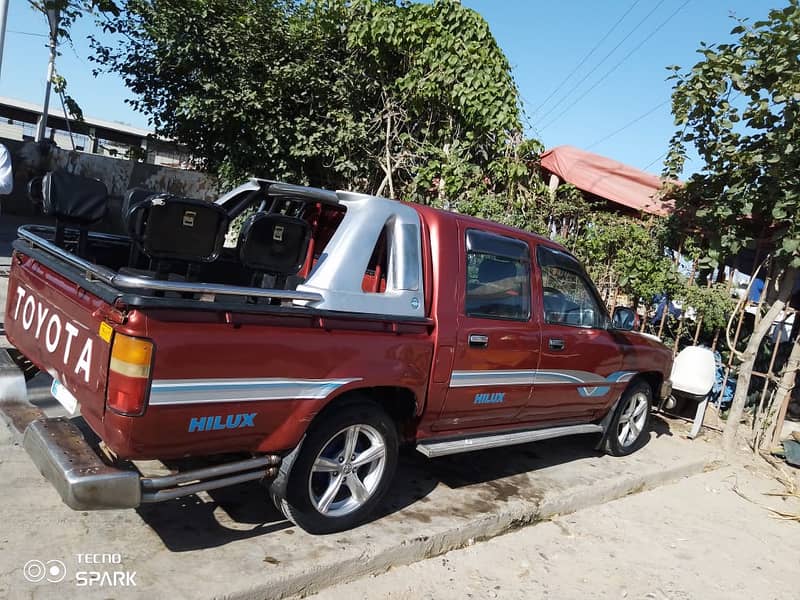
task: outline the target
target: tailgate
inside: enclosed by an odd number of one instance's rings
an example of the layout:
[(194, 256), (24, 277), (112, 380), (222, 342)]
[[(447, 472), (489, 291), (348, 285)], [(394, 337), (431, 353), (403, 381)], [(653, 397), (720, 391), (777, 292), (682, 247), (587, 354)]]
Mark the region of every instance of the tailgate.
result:
[(13, 345), (41, 369), (47, 372), (56, 379), (78, 400), (81, 412), (90, 422), (102, 419), (104, 407), (112, 328), (106, 324), (101, 328), (105, 315), (112, 311), (110, 306), (78, 285), (62, 277), (31, 258), (17, 252), (12, 262), (7, 295), (5, 326), (7, 336)]

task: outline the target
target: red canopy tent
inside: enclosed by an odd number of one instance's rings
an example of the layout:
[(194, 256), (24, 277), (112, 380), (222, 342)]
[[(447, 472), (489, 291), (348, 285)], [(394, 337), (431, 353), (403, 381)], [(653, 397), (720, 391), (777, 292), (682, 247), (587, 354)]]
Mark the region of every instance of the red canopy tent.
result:
[(668, 216), (674, 209), (674, 203), (670, 200), (659, 199), (659, 192), (664, 182), (659, 177), (611, 159), (570, 146), (564, 145), (551, 149), (541, 155), (541, 167), (584, 192), (630, 209), (660, 216)]

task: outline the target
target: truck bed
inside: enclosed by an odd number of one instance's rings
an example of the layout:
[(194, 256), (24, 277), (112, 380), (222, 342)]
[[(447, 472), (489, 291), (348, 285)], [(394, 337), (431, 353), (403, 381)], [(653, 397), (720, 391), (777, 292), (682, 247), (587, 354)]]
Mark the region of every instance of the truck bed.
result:
[[(433, 327), (433, 319), (395, 315), (332, 311), (286, 302), (280, 304), (250, 301), (255, 298), (309, 299), (310, 295), (299, 292), (240, 286), (218, 281), (186, 282), (160, 282), (151, 278), (124, 276), (128, 280), (137, 279), (138, 289), (115, 285), (106, 281), (120, 273), (116, 270), (124, 262), (118, 259), (120, 255), (128, 255), (130, 241), (122, 236), (92, 233), (89, 237), (95, 253), (109, 260), (102, 264), (93, 264), (53, 244), (47, 237), (53, 233), (53, 228), (45, 226), (24, 226), (19, 229), (21, 237), (13, 242), (13, 248), (19, 257), (27, 256), (117, 309), (180, 309), (194, 311), (292, 316), (325, 320), (324, 327), (353, 327), (357, 329), (371, 328), (370, 322), (379, 330), (398, 332), (417, 329), (408, 329), (403, 325)], [(160, 293), (153, 287), (159, 285), (173, 289)], [(193, 293), (181, 291), (192, 287), (201, 290)]]
[[(268, 301), (248, 302), (246, 293), (281, 296), (281, 291), (208, 284), (227, 293), (191, 292), (157, 293), (153, 290), (132, 290), (112, 285), (114, 272), (53, 247), (43, 238), (32, 233), (16, 242), (9, 285), (7, 330), (10, 341), (39, 368), (51, 374), (69, 395), (77, 399), (81, 415), (115, 455), (127, 459), (159, 459), (233, 452), (272, 452), (288, 450), (298, 443), (302, 429), (291, 424), (312, 419), (335, 390), (344, 393), (351, 387), (404, 385), (416, 392), (422, 410), (433, 352), (433, 320), (385, 315), (346, 313)], [(106, 408), (106, 396), (111, 342), (117, 334), (148, 339), (155, 345), (148, 404), (142, 416), (125, 416)], [(79, 330), (67, 351), (65, 338), (48, 346), (47, 336), (56, 337), (55, 329)], [(242, 426), (232, 431), (224, 430), (225, 415), (233, 412), (232, 422)], [(49, 317), (58, 313), (60, 322), (49, 332)], [(34, 308), (25, 308), (28, 297), (36, 298)]]

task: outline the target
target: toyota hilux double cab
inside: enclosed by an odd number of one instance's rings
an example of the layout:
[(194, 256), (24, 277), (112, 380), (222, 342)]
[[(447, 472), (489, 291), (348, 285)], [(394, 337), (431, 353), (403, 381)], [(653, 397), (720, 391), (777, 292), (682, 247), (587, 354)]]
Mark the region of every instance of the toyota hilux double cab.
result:
[[(631, 311), (618, 310), (612, 319), (579, 261), (565, 248), (544, 237), (464, 215), (357, 193), (325, 190), (254, 179), (211, 203), (136, 189), (123, 202), (124, 236), (92, 231), (109, 206), (103, 183), (63, 173), (50, 173), (36, 187), (44, 212), (57, 219), (56, 227), (22, 226), (14, 245), (5, 320), (6, 335), (21, 356), (53, 377), (52, 393), (72, 417), (34, 419), (25, 430), (24, 445), (33, 461), (69, 506), (76, 510), (128, 508), (251, 480), (262, 481), (285, 517), (314, 534), (340, 531), (364, 522), (386, 494), (397, 464), (399, 445), (408, 444), (430, 458), (577, 434), (596, 434), (597, 447), (615, 456), (627, 455), (645, 442), (653, 399), (669, 395), (672, 353), (658, 341), (630, 330)], [(186, 457), (208, 458), (208, 465), (156, 476), (140, 471), (137, 461), (169, 461)]]

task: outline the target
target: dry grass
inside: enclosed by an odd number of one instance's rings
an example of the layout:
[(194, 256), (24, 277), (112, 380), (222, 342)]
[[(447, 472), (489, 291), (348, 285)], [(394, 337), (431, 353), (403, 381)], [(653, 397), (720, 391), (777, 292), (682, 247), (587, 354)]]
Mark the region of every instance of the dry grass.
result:
[[(767, 492), (762, 495), (788, 499), (793, 498), (800, 501), (800, 487), (797, 475), (789, 472), (782, 463), (778, 462), (771, 456), (765, 453), (760, 453), (765, 462), (773, 469), (772, 477), (783, 486), (784, 492)], [(765, 504), (752, 499), (739, 489), (735, 480), (731, 490), (742, 498), (767, 510), (773, 514), (774, 518), (782, 520), (792, 521), (800, 523), (800, 513), (788, 512), (775, 509)]]

